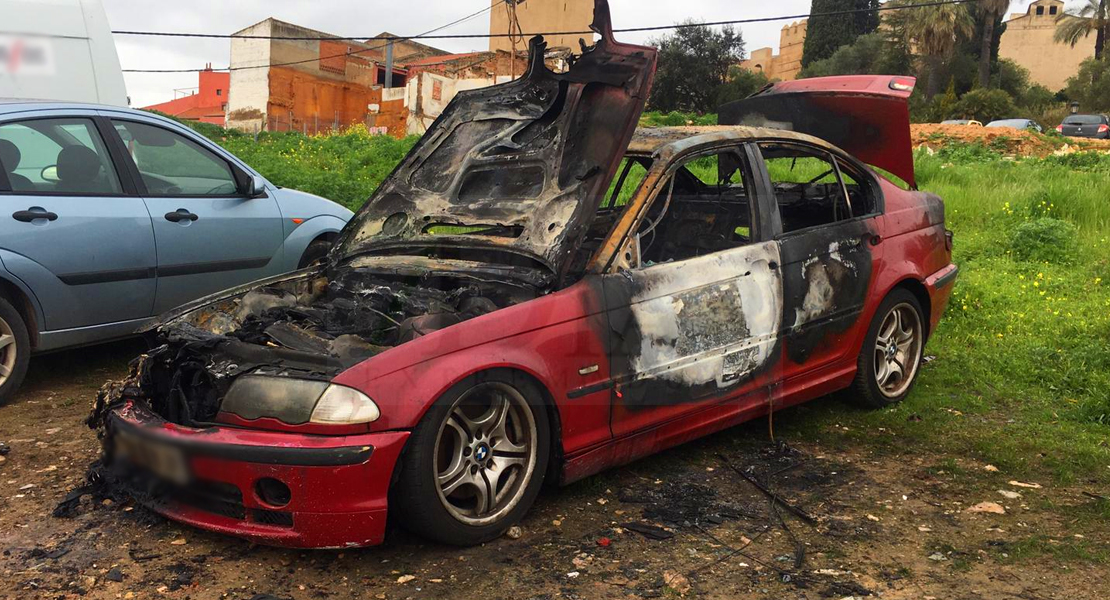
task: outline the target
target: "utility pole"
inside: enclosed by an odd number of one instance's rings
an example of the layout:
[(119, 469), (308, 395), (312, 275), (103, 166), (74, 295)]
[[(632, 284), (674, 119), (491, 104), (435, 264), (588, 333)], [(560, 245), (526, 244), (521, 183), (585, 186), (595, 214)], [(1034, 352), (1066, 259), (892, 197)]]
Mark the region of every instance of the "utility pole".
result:
[(384, 88), (393, 88), (394, 49), (394, 42), (392, 37), (387, 44), (386, 51), (386, 70), (384, 84)]

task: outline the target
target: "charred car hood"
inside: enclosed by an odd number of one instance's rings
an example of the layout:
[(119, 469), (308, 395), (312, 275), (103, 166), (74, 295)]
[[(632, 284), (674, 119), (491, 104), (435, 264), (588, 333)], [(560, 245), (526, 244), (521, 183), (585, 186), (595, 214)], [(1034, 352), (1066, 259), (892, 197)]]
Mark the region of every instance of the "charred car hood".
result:
[(365, 250), (415, 246), (495, 249), (533, 258), (555, 273), (562, 274), (612, 178), (635, 129), (650, 86), (656, 63), (656, 49), (614, 42), (606, 0), (597, 1), (592, 29), (602, 36), (595, 46), (585, 48), (565, 73), (555, 73), (544, 64), (545, 43), (539, 35), (530, 41), (530, 65), (524, 78), (500, 85), (458, 93), (404, 160), (381, 185), (345, 230), (332, 256), (332, 261)]
[(813, 78), (775, 83), (748, 98), (725, 104), (719, 108), (719, 123), (723, 125), (740, 125), (779, 128), (812, 135), (833, 144), (864, 162), (890, 172), (916, 189), (912, 149), (908, 101), (915, 84), (914, 77), (861, 75)]

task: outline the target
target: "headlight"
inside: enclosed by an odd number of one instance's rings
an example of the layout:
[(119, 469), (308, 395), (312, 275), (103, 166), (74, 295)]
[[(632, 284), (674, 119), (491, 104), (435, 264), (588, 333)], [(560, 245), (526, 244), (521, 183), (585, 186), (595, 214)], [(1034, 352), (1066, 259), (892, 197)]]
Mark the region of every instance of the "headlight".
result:
[(320, 397), (311, 415), (310, 422), (321, 424), (352, 424), (373, 422), (379, 418), (380, 412), (375, 403), (366, 395), (350, 387), (332, 384), (324, 392)]
[(244, 375), (235, 380), (221, 404), (221, 410), (251, 420), (264, 417), (276, 419), (288, 424), (297, 425), (308, 423), (327, 424), (352, 424), (373, 422), (380, 416), (379, 409), (369, 397), (351, 388), (322, 381), (260, 375)]

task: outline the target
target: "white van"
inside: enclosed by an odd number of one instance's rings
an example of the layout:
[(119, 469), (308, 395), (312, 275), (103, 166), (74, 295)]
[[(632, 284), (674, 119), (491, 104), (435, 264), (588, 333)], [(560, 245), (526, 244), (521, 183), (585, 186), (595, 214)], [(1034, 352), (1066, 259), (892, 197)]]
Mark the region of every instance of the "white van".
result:
[(128, 106), (128, 100), (117, 52), (104, 9), (100, 0), (0, 0), (0, 98), (40, 99)]

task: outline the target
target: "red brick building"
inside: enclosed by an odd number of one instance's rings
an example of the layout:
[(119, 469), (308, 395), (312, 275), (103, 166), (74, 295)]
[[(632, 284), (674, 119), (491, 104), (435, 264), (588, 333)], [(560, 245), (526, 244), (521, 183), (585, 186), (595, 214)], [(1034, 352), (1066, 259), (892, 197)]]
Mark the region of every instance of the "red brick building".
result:
[(192, 94), (166, 102), (143, 107), (145, 109), (158, 111), (181, 119), (216, 124), (221, 126), (225, 125), (230, 81), (230, 73), (212, 71), (210, 63), (207, 68), (199, 73), (198, 90)]

